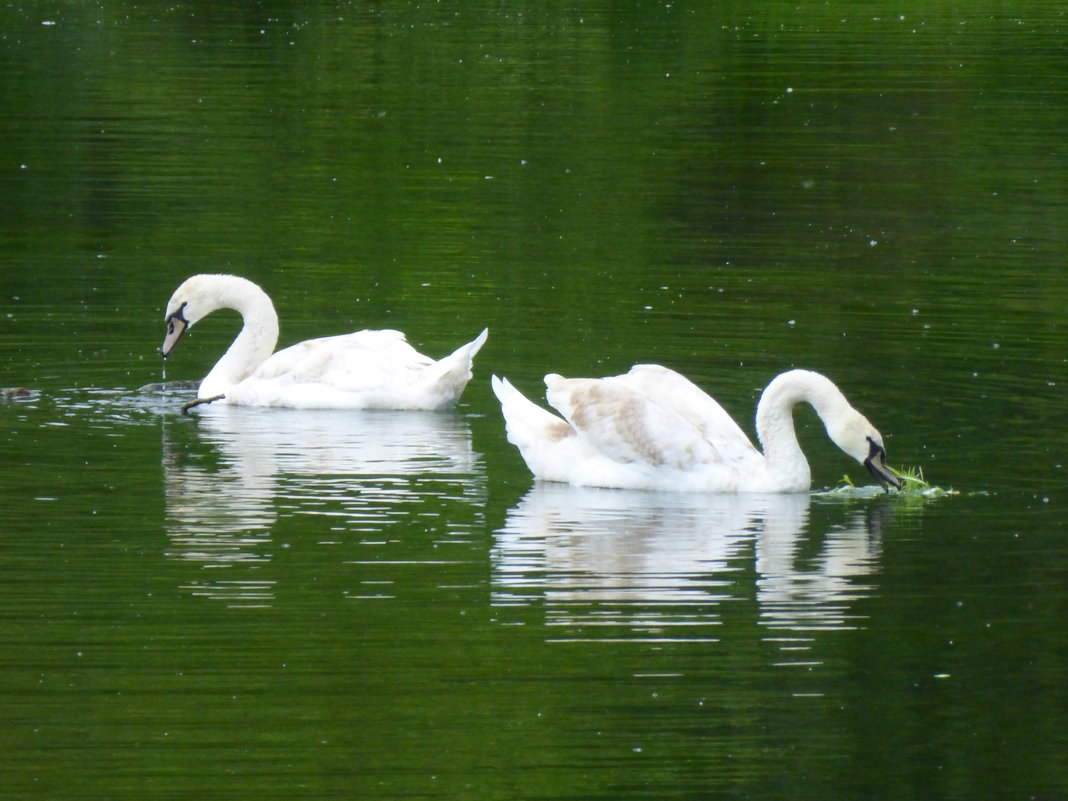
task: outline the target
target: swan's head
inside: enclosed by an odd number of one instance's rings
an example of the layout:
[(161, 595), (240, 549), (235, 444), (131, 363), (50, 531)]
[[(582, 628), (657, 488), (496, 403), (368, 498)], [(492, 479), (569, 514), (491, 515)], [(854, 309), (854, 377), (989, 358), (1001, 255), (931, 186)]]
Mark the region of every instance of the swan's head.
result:
[(165, 320), (166, 330), (165, 339), (160, 351), (163, 358), (167, 358), (182, 335), (191, 323), (184, 314), (188, 304), (184, 301), (172, 312), (169, 307)]
[(192, 278), (184, 283), (174, 292), (168, 304), (165, 316), (166, 334), (160, 351), (163, 358), (167, 358), (185, 331), (207, 313), (211, 308), (206, 309)]
[(231, 276), (195, 275), (183, 282), (175, 291), (169, 300), (165, 314), (166, 334), (160, 351), (164, 359), (168, 357), (186, 330), (209, 313), (226, 304), (220, 301), (227, 281), (245, 281)]
[(901, 481), (885, 464), (886, 453), (881, 434), (863, 415), (851, 408), (827, 423), (827, 432), (834, 443), (842, 450), (864, 466), (884, 490), (891, 486), (900, 490)]

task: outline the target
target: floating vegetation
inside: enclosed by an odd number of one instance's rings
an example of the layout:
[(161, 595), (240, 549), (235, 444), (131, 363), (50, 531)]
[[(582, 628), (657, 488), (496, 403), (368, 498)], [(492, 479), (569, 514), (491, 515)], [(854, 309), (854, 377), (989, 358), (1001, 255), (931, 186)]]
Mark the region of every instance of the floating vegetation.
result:
[(931, 484), (924, 479), (922, 468), (918, 467), (908, 467), (901, 469), (897, 469), (891, 466), (887, 465), (887, 469), (902, 482), (902, 486), (901, 491), (921, 491), (931, 489)]
[[(902, 485), (900, 489), (893, 491), (893, 494), (915, 497), (932, 498), (958, 494), (956, 490), (946, 489), (932, 485), (926, 480), (921, 467), (907, 467), (899, 469), (887, 465), (887, 469), (900, 480)], [(846, 474), (840, 479), (834, 492), (854, 494), (860, 490)]]

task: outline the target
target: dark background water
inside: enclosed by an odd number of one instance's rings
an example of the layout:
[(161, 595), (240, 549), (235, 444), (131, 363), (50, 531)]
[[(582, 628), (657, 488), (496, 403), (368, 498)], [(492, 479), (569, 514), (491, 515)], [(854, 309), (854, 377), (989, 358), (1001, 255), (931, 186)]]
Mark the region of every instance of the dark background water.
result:
[[(0, 386), (31, 390), (0, 405), (0, 784), (9, 798), (1061, 798), (1068, 795), (1065, 603), (1066, 285), (1065, 11), (1050, 3), (870, 6), (727, 3), (375, 3), (100, 3), (9, 4), (0, 10), (0, 261)], [(886, 435), (891, 459), (960, 494), (928, 503), (887, 497), (687, 498), (536, 487), (505, 436), (487, 376), (504, 374), (533, 397), (545, 372), (603, 376), (646, 360), (670, 365), (710, 390), (748, 431), (761, 386), (793, 365), (828, 373)], [(183, 393), (136, 393), (160, 376), (163, 305), (180, 280), (197, 271), (233, 271), (262, 283), (279, 308), (283, 343), (365, 327), (395, 327), (435, 357), (491, 327), (465, 399), (453, 415), (386, 416), (223, 410), (180, 416)], [(201, 323), (166, 366), (168, 379), (201, 378), (235, 333), (237, 318), (221, 313)], [(797, 414), (817, 489), (859, 470), (828, 443), (811, 413)]]

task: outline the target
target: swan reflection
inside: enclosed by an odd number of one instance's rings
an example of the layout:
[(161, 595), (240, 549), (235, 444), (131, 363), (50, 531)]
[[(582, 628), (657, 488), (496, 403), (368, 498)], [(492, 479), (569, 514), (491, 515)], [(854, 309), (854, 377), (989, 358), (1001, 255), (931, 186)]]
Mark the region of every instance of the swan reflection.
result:
[(699, 495), (600, 490), (542, 483), (535, 485), (510, 512), (504, 525), (496, 534), (492, 554), (493, 602), (500, 607), (544, 603), (548, 625), (558, 627), (560, 639), (605, 638), (592, 627), (614, 627), (613, 632), (626, 639), (717, 639), (725, 620), (745, 618), (754, 595), (767, 639), (777, 641), (785, 652), (810, 646), (814, 631), (852, 627), (856, 619), (849, 605), (869, 590), (862, 579), (877, 570), (880, 544), (863, 512), (834, 505), (843, 520), (815, 538), (808, 530), (812, 498), (809, 494)]
[(311, 515), (320, 519), (312, 526), (320, 543), (370, 534), (379, 541), (383, 530), (413, 514), (435, 516), (426, 507), (456, 502), (481, 508), (485, 498), (485, 479), (480, 457), (472, 448), (470, 431), (464, 418), (450, 413), (318, 411), (225, 406), (206, 409), (178, 423), (165, 421), (163, 431), (163, 468), (166, 498), (166, 521), (170, 544), (167, 556), (200, 564), (204, 569), (246, 567), (236, 579), (231, 571), (193, 583), (187, 590), (236, 602), (261, 603), (273, 598), (272, 582), (254, 569), (267, 566), (279, 546), (272, 541), (272, 529), (280, 518)]

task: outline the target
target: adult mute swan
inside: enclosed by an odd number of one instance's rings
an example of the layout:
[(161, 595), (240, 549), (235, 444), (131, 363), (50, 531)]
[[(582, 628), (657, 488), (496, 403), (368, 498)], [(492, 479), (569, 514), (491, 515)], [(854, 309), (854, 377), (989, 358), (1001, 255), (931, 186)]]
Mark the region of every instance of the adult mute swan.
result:
[(833, 443), (866, 467), (881, 485), (900, 488), (901, 482), (886, 466), (882, 435), (848, 401), (830, 380), (814, 371), (792, 370), (777, 376), (762, 393), (756, 412), (756, 430), (765, 452), (761, 453), (719, 404), (682, 375), (659, 365), (636, 365), (625, 375), (596, 379), (567, 379), (553, 373), (545, 377), (547, 401), (563, 415), (563, 420), (531, 402), (506, 380), (492, 376), (492, 388), (500, 401), (508, 435), (537, 479), (589, 486), (634, 489), (719, 492), (798, 492), (810, 490), (811, 471), (794, 432), (792, 409), (798, 402), (809, 402), (821, 419)]
[(450, 407), (456, 402), (472, 375), (472, 359), (487, 339), (488, 330), (438, 362), (412, 349), (401, 332), (390, 330), (365, 330), (345, 335), (311, 339), (273, 353), (279, 331), (277, 314), (268, 295), (255, 283), (234, 275), (198, 274), (183, 282), (170, 298), (165, 312), (166, 335), (160, 353), (167, 358), (185, 331), (206, 315), (222, 307), (238, 311), (244, 320), (242, 330), (198, 387), (198, 402), (220, 401), (232, 404), (309, 408), (433, 410)]

